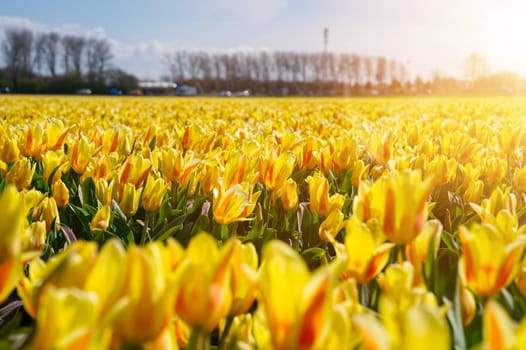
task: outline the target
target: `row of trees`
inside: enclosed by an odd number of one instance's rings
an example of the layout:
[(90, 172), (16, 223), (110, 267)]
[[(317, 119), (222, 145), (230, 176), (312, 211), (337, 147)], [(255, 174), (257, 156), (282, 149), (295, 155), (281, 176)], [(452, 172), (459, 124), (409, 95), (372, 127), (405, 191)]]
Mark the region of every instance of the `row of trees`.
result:
[(110, 69), (110, 62), (113, 57), (111, 46), (108, 40), (103, 38), (90, 38), (72, 35), (61, 35), (55, 32), (45, 32), (39, 33), (23, 28), (9, 28), (5, 30), (1, 50), (5, 65), (4, 69), (0, 73), (0, 80), (6, 80), (16, 91), (27, 92), (71, 92), (71, 89), (89, 87), (96, 91), (104, 91), (106, 87), (124, 83), (128, 84), (127, 89), (132, 88), (137, 85), (137, 79), (118, 69)]
[(195, 85), (204, 93), (223, 90), (242, 90), (247, 88), (256, 93), (269, 94), (280, 94), (285, 91), (292, 94), (338, 94), (347, 89), (359, 86), (369, 86), (395, 83), (399, 85), (408, 79), (407, 67), (402, 63), (382, 57), (375, 58), (353, 54), (285, 52), (281, 51), (271, 52), (264, 51), (256, 52), (213, 53), (201, 52), (176, 51), (165, 56), (163, 61), (169, 78), (173, 81), (190, 83)]

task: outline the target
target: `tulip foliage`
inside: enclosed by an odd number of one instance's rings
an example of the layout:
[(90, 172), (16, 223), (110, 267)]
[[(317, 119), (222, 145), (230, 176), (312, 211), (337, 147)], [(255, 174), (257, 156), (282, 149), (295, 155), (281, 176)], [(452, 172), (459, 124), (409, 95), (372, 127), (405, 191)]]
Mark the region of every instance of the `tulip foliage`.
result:
[(524, 98), (455, 99), (244, 99), (240, 100), (196, 99), (86, 98), (5, 96), (0, 103), (0, 349), (339, 349), (521, 349), (526, 338), (526, 124)]

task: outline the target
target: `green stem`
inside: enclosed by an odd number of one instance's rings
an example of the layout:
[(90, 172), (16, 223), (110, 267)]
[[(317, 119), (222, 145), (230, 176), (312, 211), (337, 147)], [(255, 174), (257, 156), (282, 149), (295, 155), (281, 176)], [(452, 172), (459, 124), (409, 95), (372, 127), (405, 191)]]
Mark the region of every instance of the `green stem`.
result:
[(367, 284), (363, 283), (365, 284), (359, 284), (358, 288), (359, 292), (359, 300), (362, 305), (367, 307), (369, 304), (369, 292)]
[(226, 320), (226, 322), (220, 341), (218, 349), (220, 350), (224, 350), (226, 345), (226, 341), (232, 325), (234, 317), (232, 316), (228, 316)]
[(194, 328), (193, 328), (188, 344), (187, 350), (206, 350), (210, 348), (210, 334), (205, 329), (198, 327)]
[(151, 213), (147, 212), (145, 216), (145, 219), (141, 237), (140, 245), (144, 245), (146, 243), (146, 239), (148, 235), (148, 231), (150, 218)]

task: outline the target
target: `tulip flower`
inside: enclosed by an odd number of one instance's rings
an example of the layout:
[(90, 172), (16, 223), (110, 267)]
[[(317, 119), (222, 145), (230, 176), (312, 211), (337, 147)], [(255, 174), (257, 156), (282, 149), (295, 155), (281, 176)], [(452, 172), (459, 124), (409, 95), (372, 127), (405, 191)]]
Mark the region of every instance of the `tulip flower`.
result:
[(297, 183), (293, 179), (289, 178), (284, 184), (284, 185), (277, 190), (272, 193), (271, 201), (275, 198), (279, 198), (283, 207), (286, 211), (291, 211), (296, 209), (298, 205), (298, 190)]
[(232, 222), (246, 220), (248, 215), (252, 212), (259, 196), (260, 192), (253, 193), (252, 195), (249, 189), (244, 189), (241, 184), (226, 189), (220, 180), (217, 187), (213, 191), (213, 213), (215, 221), (220, 224), (228, 224)]
[(173, 310), (170, 306), (174, 301), (175, 286), (168, 262), (170, 258), (167, 249), (159, 242), (153, 242), (142, 248), (133, 245), (128, 248), (123, 266), (124, 268), (122, 283), (122, 294), (129, 299), (129, 303), (115, 324), (115, 337), (123, 343), (137, 345), (151, 341), (161, 334), (168, 325), (173, 314)]
[(366, 179), (367, 176), (369, 171), (370, 165), (370, 164), (365, 165), (365, 164), (362, 160), (358, 160), (355, 164), (352, 174), (351, 179), (352, 184), (354, 187), (358, 187), (361, 181)]
[(385, 238), (378, 228), (368, 226), (352, 216), (345, 224), (345, 229), (346, 233), (344, 245), (336, 242), (335, 249), (338, 255), (346, 255), (348, 259), (344, 274), (344, 278), (353, 278), (359, 283), (366, 284), (380, 272), (381, 272), (388, 262), (390, 250), (394, 247), (394, 243), (386, 243)]
[(62, 151), (48, 151), (42, 154), (42, 162), (44, 173), (43, 171), (44, 180), (46, 183), (50, 181), (50, 176), (54, 175), (50, 182), (53, 183), (57, 181), (61, 178), (63, 172), (67, 166), (65, 157)]
[(195, 329), (202, 329), (209, 333), (218, 325), (220, 320), (229, 314), (233, 298), (231, 288), (231, 262), (235, 244), (226, 244), (222, 250), (218, 248), (215, 239), (209, 234), (203, 232), (192, 238), (186, 250), (181, 263), (176, 273), (179, 287), (176, 298), (175, 307), (175, 312), (186, 324)]
[(466, 286), (476, 294), (480, 296), (488, 296), (496, 294), (511, 283), (519, 271), (521, 258), (526, 245), (526, 238), (522, 236), (507, 244), (497, 230), (488, 224), (475, 224), (469, 229), (464, 226), (460, 226), (459, 233), (463, 254), (459, 262), (460, 275), (464, 280)]
[(162, 149), (160, 159), (161, 171), (164, 177), (171, 182), (178, 184), (185, 183), (189, 175), (199, 164), (198, 160), (193, 159), (192, 152), (187, 152), (183, 157), (183, 154), (177, 150), (172, 148), (165, 148), (167, 149)]
[(132, 184), (137, 189), (140, 187), (151, 171), (153, 166), (150, 160), (139, 156), (130, 155), (127, 159), (123, 165), (120, 172), (119, 181), (120, 185), (123, 186), (128, 183)]
[(243, 314), (247, 312), (254, 302), (256, 289), (256, 272), (258, 265), (258, 256), (254, 245), (250, 243), (242, 244), (238, 239), (233, 239), (226, 243), (234, 245), (230, 264), (231, 268), (231, 280), (232, 302), (229, 314), (231, 316), (235, 316)]
[(70, 349), (98, 349), (109, 348), (111, 337), (111, 331), (100, 326), (98, 315), (98, 306), (96, 294), (72, 288), (64, 289), (58, 289), (51, 287), (46, 289), (41, 298), (41, 306), (38, 311), (37, 316), (37, 327), (32, 349), (39, 350)]
[(430, 220), (425, 223), (421, 233), (410, 243), (406, 247), (406, 255), (408, 260), (413, 266), (415, 270), (415, 275), (414, 285), (420, 284), (423, 280), (423, 274), (422, 267), (428, 259), (431, 243), (433, 248), (432, 254), (437, 255), (440, 242), (443, 225), (437, 220)]
[(312, 212), (316, 212), (321, 217), (327, 217), (331, 211), (337, 209), (341, 210), (345, 201), (345, 197), (340, 194), (335, 194), (329, 197), (329, 186), (327, 178), (318, 172), (312, 176), (308, 176), (306, 180), (309, 186), (309, 207)]
[(89, 143), (87, 139), (83, 135), (80, 139), (75, 142), (73, 146), (70, 154), (71, 160), (71, 166), (74, 171), (78, 174), (83, 174), (86, 170), (92, 158), (92, 154), (94, 153), (94, 145)]
[(327, 318), (331, 308), (330, 303), (331, 287), (335, 276), (329, 267), (318, 271), (311, 275), (303, 259), (287, 245), (280, 241), (271, 241), (265, 245), (259, 275), (259, 287), (261, 295), (260, 301), (265, 313), (273, 347), (277, 350), (286, 349), (305, 349), (317, 347), (322, 347), (322, 338), (328, 327)]
[(30, 187), (36, 167), (36, 163), (32, 165), (30, 159), (23, 157), (15, 161), (11, 169), (10, 168), (5, 177), (5, 178), (8, 183), (16, 185), (19, 190), (23, 189), (27, 189)]
[(264, 164), (261, 170), (264, 185), (270, 190), (276, 190), (282, 187), (286, 183), (287, 179), (291, 176), (295, 166), (295, 158), (292, 152), (283, 152), (276, 158), (275, 152), (268, 152), (268, 158), (264, 160)]
[(519, 220), (516, 213), (517, 199), (515, 194), (511, 193), (509, 188), (504, 189), (497, 187), (491, 194), (489, 198), (483, 200), (481, 204), (470, 203), (471, 207), (480, 218), (482, 222), (490, 224), (497, 229), (506, 243), (510, 243), (516, 239), (519, 234), (523, 233), (525, 228), (519, 229)]
[(517, 148), (519, 144), (521, 137), (523, 137), (523, 132), (522, 128), (514, 126), (507, 124), (498, 131), (498, 141), (500, 148), (504, 154), (508, 155), (512, 155)]
[(45, 197), (42, 201), (40, 205), (41, 211), (40, 219), (46, 223), (46, 228), (48, 233), (54, 221), (54, 227), (57, 231), (60, 227), (60, 217), (57, 204), (53, 197)]
[(503, 307), (499, 305), (496, 301), (490, 300), (485, 304), (482, 323), (483, 341), (483, 349), (493, 350), (508, 349), (522, 349), (526, 343), (525, 338), (522, 338), (522, 347), (517, 344), (516, 330), (517, 326), (515, 323), (506, 312)]
[(328, 216), (321, 224), (319, 228), (319, 237), (326, 242), (334, 243), (335, 238), (344, 226), (344, 214), (339, 210), (337, 209), (332, 211)]
[(27, 126), (25, 132), (21, 137), (19, 141), (19, 147), (22, 155), (35, 158), (40, 160), (41, 153), (45, 150), (46, 146), (44, 138), (44, 132), (40, 124), (35, 124), (37, 125)]
[(525, 193), (526, 191), (526, 167), (522, 167), (524, 168), (516, 168), (513, 173), (513, 185), (516, 190), (520, 192)]
[(25, 214), (26, 216), (24, 201), (13, 186), (8, 186), (0, 196), (0, 210), (3, 218), (0, 223), (0, 303), (3, 302), (13, 289), (22, 272), (21, 267), (22, 237), (24, 228)]
[[(380, 298), (378, 307), (382, 322), (389, 335), (391, 345), (390, 349), (408, 350), (429, 349), (445, 350), (451, 348), (449, 327), (445, 317), (445, 309), (438, 307), (435, 295), (422, 288), (412, 288), (413, 274), (413, 267), (408, 263), (401, 265), (390, 265), (378, 280), (383, 292)], [(364, 337), (368, 337), (367, 332)]]
[(17, 289), (18, 294), (22, 300), (25, 309), (31, 317), (36, 317), (37, 311), (41, 304), (40, 298), (45, 289), (51, 286), (58, 288), (72, 288), (83, 289), (86, 277), (89, 273), (97, 257), (97, 245), (93, 242), (76, 241), (63, 251), (53, 256), (46, 262), (40, 259), (36, 259), (30, 262), (28, 270), (29, 272), (28, 276), (21, 279)]
[(0, 148), (0, 159), (7, 163), (9, 163), (13, 162), (19, 158), (20, 152), (16, 139), (12, 139), (6, 138), (8, 139), (3, 140), (2, 144)]
[(121, 198), (119, 204), (119, 206), (124, 213), (129, 216), (133, 216), (138, 210), (141, 192), (135, 188), (133, 184), (127, 182), (124, 186)]
[(387, 164), (387, 163), (392, 157), (393, 144), (392, 135), (392, 131), (387, 131), (382, 135), (376, 134), (372, 134), (369, 148), (369, 152), (376, 163), (383, 165)]
[(351, 133), (350, 135), (346, 135), (345, 139), (341, 138), (331, 142), (331, 148), (335, 148), (332, 154), (332, 167), (337, 171), (342, 171), (350, 169), (354, 167), (357, 160), (361, 152), (356, 139)]
[(68, 204), (69, 200), (69, 191), (67, 187), (61, 179), (59, 179), (52, 184), (52, 188), (51, 189), (52, 195), (55, 200), (57, 207), (62, 208), (66, 206)]
[(160, 207), (166, 192), (167, 188), (166, 184), (162, 178), (155, 178), (151, 174), (147, 179), (141, 195), (141, 201), (144, 209), (148, 212), (152, 212), (157, 211)]
[(361, 182), (357, 196), (353, 203), (353, 214), (365, 222), (371, 219), (377, 219), (383, 231), (388, 240), (398, 245), (407, 244), (420, 234), (428, 215), (427, 199), (431, 189), (432, 180), (428, 179), (423, 182), (419, 171), (395, 171), (381, 177), (371, 185)]
[(63, 147), (65, 140), (67, 135), (70, 130), (70, 128), (65, 127), (64, 123), (60, 120), (56, 120), (46, 125), (45, 133), (46, 143), (47, 149), (55, 151)]
[(109, 226), (111, 218), (111, 210), (109, 205), (105, 205), (97, 211), (97, 212), (93, 218), (90, 223), (90, 228), (92, 231), (97, 230), (106, 230)]

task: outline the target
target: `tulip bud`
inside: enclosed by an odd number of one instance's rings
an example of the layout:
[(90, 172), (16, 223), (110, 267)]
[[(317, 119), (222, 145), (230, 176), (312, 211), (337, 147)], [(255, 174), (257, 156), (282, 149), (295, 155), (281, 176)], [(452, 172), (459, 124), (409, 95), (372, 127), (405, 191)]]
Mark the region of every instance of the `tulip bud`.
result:
[(65, 207), (68, 204), (69, 200), (69, 191), (67, 187), (61, 179), (58, 180), (52, 184), (52, 193), (53, 197), (55, 200), (58, 207), (61, 208)]
[(110, 223), (111, 217), (111, 212), (110, 207), (109, 205), (105, 205), (105, 206), (99, 209), (93, 218), (90, 224), (90, 228), (92, 231), (97, 230), (106, 230), (108, 227)]
[(141, 192), (136, 189), (134, 185), (130, 183), (126, 183), (124, 186), (121, 199), (119, 205), (121, 209), (126, 215), (131, 216), (135, 215), (138, 209)]

